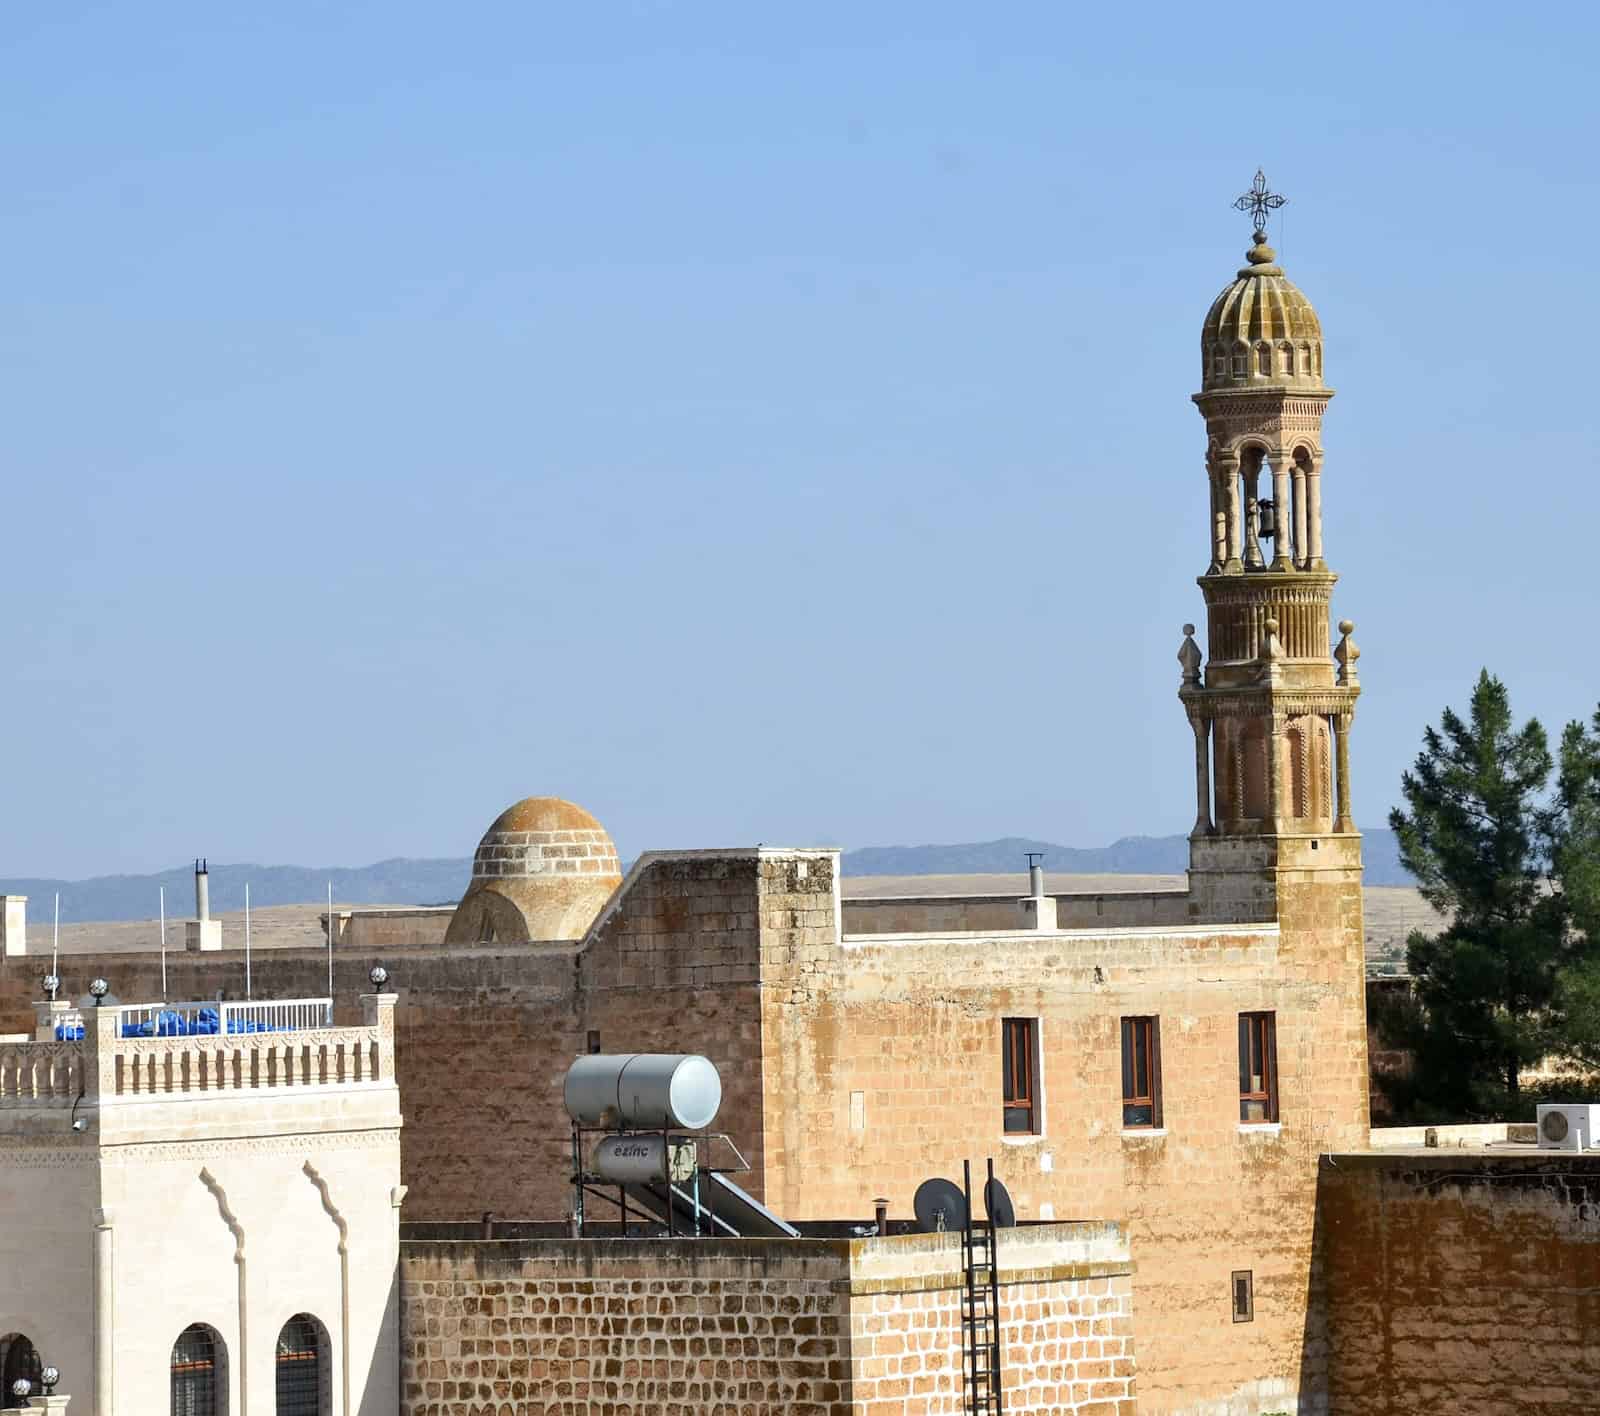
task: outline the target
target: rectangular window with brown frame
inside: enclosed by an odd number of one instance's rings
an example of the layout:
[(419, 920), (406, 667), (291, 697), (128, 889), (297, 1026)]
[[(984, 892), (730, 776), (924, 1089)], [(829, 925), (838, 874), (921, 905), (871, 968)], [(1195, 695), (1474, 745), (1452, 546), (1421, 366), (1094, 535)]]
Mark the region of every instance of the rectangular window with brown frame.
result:
[(1007, 1018), (1002, 1020), (1003, 1106), (1003, 1131), (1008, 1134), (1038, 1134), (1038, 1077), (1037, 1028), (1035, 1019)]
[(1159, 1019), (1155, 1017), (1126, 1017), (1121, 1020), (1122, 1095), (1122, 1125), (1124, 1129), (1156, 1129), (1162, 1126)]
[(1278, 1076), (1274, 1012), (1240, 1013), (1238, 1021), (1239, 1058), (1240, 1122), (1250, 1124), (1275, 1123), (1279, 1121)]

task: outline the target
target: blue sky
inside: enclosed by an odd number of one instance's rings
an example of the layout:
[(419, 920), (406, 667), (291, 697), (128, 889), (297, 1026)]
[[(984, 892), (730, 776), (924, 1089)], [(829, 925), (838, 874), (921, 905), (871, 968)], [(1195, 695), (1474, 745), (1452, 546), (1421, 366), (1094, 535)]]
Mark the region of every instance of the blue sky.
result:
[(877, 844), (1032, 835), (1080, 845), (1190, 825), (1192, 742), (1175, 698), (1180, 624), (1198, 619), (1207, 537), (1197, 343), (1202, 314), (1242, 260), (1249, 224), (1228, 205), (1260, 165), (1290, 200), (1272, 234), (1286, 269), (1319, 308), (1327, 335), (1326, 552), (1365, 655), (1354, 751), (1357, 819), (1380, 823), (1427, 723), (1487, 665), (1549, 726), (1595, 708), (1596, 406), (1594, 7), (1439, 5), (1276, 8), (909, 5), (74, 4), (11, 11), (0, 48), (6, 216), (0, 282), (7, 642), (0, 875), (144, 871), (193, 857), (321, 864), (466, 852), (503, 804), (531, 792), (578, 799), (610, 826), (622, 850), (756, 842)]

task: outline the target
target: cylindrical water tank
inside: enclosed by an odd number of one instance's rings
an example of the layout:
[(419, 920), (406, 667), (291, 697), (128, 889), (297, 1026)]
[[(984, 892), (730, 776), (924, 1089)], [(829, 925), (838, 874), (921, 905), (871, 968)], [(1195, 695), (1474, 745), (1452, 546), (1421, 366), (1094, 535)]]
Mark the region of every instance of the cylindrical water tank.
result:
[(578, 1057), (569, 1068), (564, 1085), (564, 1103), (569, 1114), (580, 1126), (637, 1129), (699, 1129), (711, 1124), (721, 1104), (721, 1082), (715, 1066), (704, 1056), (675, 1054), (597, 1054)]
[(670, 1146), (663, 1134), (640, 1133), (605, 1137), (594, 1148), (591, 1166), (595, 1174), (614, 1184), (640, 1184), (669, 1179), (679, 1184), (693, 1177), (696, 1163), (695, 1143), (673, 1142)]
[(1030, 887), (1030, 897), (1037, 899), (1042, 898), (1044, 894), (1044, 873), (1042, 867), (1037, 864), (1032, 864), (1029, 871)]

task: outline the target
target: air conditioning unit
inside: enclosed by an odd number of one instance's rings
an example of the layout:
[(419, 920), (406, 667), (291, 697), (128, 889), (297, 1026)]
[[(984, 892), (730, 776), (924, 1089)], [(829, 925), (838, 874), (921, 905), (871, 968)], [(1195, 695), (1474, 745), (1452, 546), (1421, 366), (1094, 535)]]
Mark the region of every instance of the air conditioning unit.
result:
[(1538, 1146), (1543, 1149), (1582, 1151), (1600, 1144), (1600, 1105), (1588, 1104), (1540, 1104), (1537, 1108)]

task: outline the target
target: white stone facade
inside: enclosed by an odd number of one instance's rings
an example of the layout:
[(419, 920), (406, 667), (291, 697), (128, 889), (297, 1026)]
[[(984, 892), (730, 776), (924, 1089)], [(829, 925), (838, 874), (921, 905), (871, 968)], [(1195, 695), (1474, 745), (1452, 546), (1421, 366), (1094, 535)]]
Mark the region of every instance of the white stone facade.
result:
[[(22, 1334), (57, 1368), (80, 1416), (169, 1411), (173, 1344), (191, 1324), (205, 1324), (215, 1345), (217, 1410), (244, 1416), (277, 1412), (277, 1343), (286, 1322), (303, 1314), (313, 1319), (318, 1351), (300, 1370), (316, 1373), (319, 1416), (390, 1416), (398, 1410), (397, 1292), (400, 1112), (393, 1072), (393, 996), (368, 996), (361, 1027), (228, 1032), (181, 1036), (124, 1037), (127, 1009), (86, 1010), (83, 1038), (55, 1039), (59, 1021), (76, 1016), (61, 1005), (41, 1005), (36, 1040), (0, 1044), (0, 1337)], [(239, 1029), (249, 1026), (249, 1005), (230, 1005)], [(202, 1005), (175, 1005), (179, 1016), (193, 1017)]]

